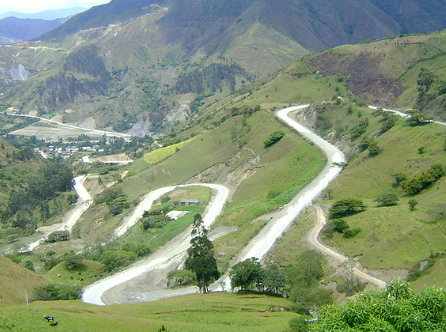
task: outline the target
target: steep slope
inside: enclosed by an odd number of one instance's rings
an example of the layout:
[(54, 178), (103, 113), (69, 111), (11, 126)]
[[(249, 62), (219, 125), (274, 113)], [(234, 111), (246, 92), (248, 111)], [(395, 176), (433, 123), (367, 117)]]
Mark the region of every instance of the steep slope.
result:
[[(245, 85), (253, 78), (269, 74), (310, 51), (408, 32), (417, 32), (444, 27), (446, 23), (446, 6), (440, 6), (444, 1), (436, 0), (429, 7), (416, 0), (412, 0), (406, 9), (401, 2), (390, 5), (377, 1), (303, 0), (281, 1), (263, 0), (223, 1), (135, 0), (131, 1), (115, 0), (105, 5), (95, 7), (70, 19), (64, 24), (41, 37), (41, 41), (0, 48), (0, 72), (3, 78), (0, 83), (5, 89), (0, 106), (6, 108), (11, 106), (25, 112), (36, 111), (42, 114), (69, 110), (64, 116), (65, 122), (76, 122), (92, 116), (99, 127), (113, 126), (120, 130), (129, 129), (136, 124), (157, 133), (165, 123), (166, 114), (173, 113), (184, 119), (192, 116), (193, 108), (187, 113), (187, 104), (200, 104), (204, 97), (193, 90), (179, 92), (176, 86), (179, 77), (200, 70), (205, 72), (209, 65), (218, 64), (219, 74), (205, 83), (204, 95), (218, 99)], [(393, 100), (402, 93), (402, 87), (392, 87)], [(246, 72), (230, 70), (233, 62), (242, 67)], [(95, 67), (98, 63), (103, 76), (98, 77)], [(354, 66), (344, 72), (347, 76)], [(363, 57), (365, 61), (371, 61), (370, 57)], [(383, 85), (381, 90), (387, 89), (388, 85)], [(342, 67), (334, 63), (335, 68)]]
[(0, 266), (2, 267), (0, 270), (0, 305), (20, 304), (24, 304), (26, 299), (26, 293), (30, 298), (35, 287), (40, 286), (50, 283), (49, 281), (42, 277), (26, 269), (6, 258), (0, 255)]

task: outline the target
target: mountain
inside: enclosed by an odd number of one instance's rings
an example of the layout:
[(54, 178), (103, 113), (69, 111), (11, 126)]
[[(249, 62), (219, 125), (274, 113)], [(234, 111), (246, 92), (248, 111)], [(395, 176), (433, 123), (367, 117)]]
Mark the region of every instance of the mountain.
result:
[(36, 38), (45, 33), (59, 26), (63, 23), (64, 19), (55, 19), (51, 21), (40, 19), (23, 19), (12, 17), (7, 17), (0, 20), (0, 44), (11, 44), (22, 41), (26, 40), (30, 40)]
[(60, 18), (64, 18), (75, 15), (82, 12), (87, 10), (89, 8), (81, 7), (73, 7), (69, 8), (48, 10), (35, 13), (24, 13), (12, 11), (0, 14), (0, 19), (9, 17), (13, 17), (23, 19), (38, 19), (47, 20), (51, 21)]
[(41, 114), (70, 110), (64, 114), (64, 121), (73, 122), (92, 117), (98, 127), (114, 126), (119, 130), (126, 130), (136, 125), (158, 132), (165, 123), (166, 115), (182, 113), (181, 118), (192, 117), (193, 106), (187, 113), (185, 104), (197, 105), (202, 102), (202, 93), (215, 100), (242, 87), (254, 78), (270, 74), (305, 54), (335, 46), (408, 33), (418, 33), (446, 27), (446, 7), (443, 0), (432, 0), (428, 6), (419, 0), (397, 1), (391, 4), (377, 0), (346, 1), (334, 0), (240, 0), (159, 0), (114, 0), (107, 4), (98, 6), (75, 16), (31, 43), (0, 49), (3, 95), (0, 106), (13, 107), (25, 112), (37, 111)]

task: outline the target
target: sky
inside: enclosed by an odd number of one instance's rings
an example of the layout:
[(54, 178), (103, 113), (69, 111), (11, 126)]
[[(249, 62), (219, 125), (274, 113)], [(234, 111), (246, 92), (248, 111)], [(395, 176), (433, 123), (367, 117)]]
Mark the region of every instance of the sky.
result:
[(67, 8), (74, 7), (89, 7), (106, 3), (110, 2), (110, 0), (0, 0), (0, 14), (11, 11), (26, 13), (33, 13), (42, 11), (46, 10)]

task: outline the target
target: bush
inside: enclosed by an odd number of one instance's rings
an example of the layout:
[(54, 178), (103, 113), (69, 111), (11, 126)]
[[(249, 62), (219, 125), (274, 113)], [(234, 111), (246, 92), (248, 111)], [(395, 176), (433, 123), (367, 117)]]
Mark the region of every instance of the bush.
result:
[(35, 287), (34, 293), (32, 297), (32, 301), (45, 301), (66, 300), (75, 300), (80, 299), (82, 291), (80, 287), (76, 286), (72, 286), (52, 284), (50, 284), (43, 286)]
[(378, 206), (392, 206), (397, 205), (398, 200), (399, 200), (397, 196), (394, 194), (384, 194), (380, 196), (375, 200), (378, 204)]
[(116, 251), (108, 250), (110, 251), (105, 251), (101, 256), (101, 260), (104, 265), (105, 265), (105, 269), (108, 271), (112, 271), (124, 266), (128, 265), (136, 259), (136, 254), (132, 252), (122, 251)]
[(273, 133), (272, 133), (268, 139), (264, 141), (264, 147), (267, 148), (271, 146), (280, 141), (285, 134), (283, 131), (277, 131)]
[(354, 237), (362, 231), (363, 230), (359, 228), (349, 229), (351, 228), (347, 229), (343, 232), (343, 237), (346, 238), (352, 238)]
[(48, 235), (46, 242), (51, 243), (59, 242), (63, 241), (67, 241), (70, 239), (70, 235), (69, 231), (55, 231)]

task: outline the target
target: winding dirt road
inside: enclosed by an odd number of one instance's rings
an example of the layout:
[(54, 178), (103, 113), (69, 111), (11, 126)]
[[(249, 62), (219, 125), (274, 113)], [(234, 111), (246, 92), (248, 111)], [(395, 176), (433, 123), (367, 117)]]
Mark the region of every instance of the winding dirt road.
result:
[(56, 224), (48, 226), (41, 227), (37, 230), (44, 234), (42, 237), (28, 245), (28, 251), (32, 251), (51, 233), (56, 231), (71, 230), (77, 221), (88, 208), (89, 208), (93, 201), (92, 197), (90, 195), (83, 185), (83, 183), (87, 176), (79, 176), (74, 178), (75, 183), (74, 188), (76, 192), (80, 199), (77, 203), (75, 208), (71, 210), (62, 218), (65, 222)]
[[(173, 290), (166, 290), (150, 287), (145, 292), (140, 289), (136, 290), (128, 285), (130, 280), (140, 286), (141, 282), (137, 282), (138, 277), (143, 278), (145, 283), (149, 282), (147, 277), (142, 276), (155, 275), (157, 271), (176, 268), (185, 258), (190, 239), (190, 229), (188, 229), (178, 237), (146, 259), (135, 264), (128, 269), (89, 286), (84, 290), (83, 301), (97, 305), (151, 301), (162, 298), (193, 293), (197, 291), (196, 286)], [(284, 208), (278, 211), (268, 224), (233, 261), (232, 265), (251, 257), (256, 257), (260, 259), (269, 251), (276, 241), (288, 228), (301, 211), (314, 200), (343, 169), (337, 165), (346, 161), (341, 151), (289, 117), (290, 112), (301, 110), (309, 106), (302, 105), (285, 109), (278, 112), (277, 116), (320, 148), (327, 157), (327, 164), (321, 173)], [(158, 189), (148, 194), (134, 212), (115, 233), (116, 237), (122, 235), (138, 221), (144, 211), (150, 208), (153, 201), (162, 195), (177, 187), (167, 187)], [(228, 194), (227, 188), (217, 185), (205, 184), (193, 184), (207, 186), (217, 190), (218, 194), (205, 217), (205, 225), (209, 227), (221, 211)], [(323, 246), (317, 239), (317, 235), (322, 227), (320, 227), (310, 241), (317, 249), (324, 248), (325, 254), (334, 255), (340, 262), (349, 259)], [(211, 286), (211, 290), (217, 290), (222, 280), (226, 285), (225, 289), (230, 289), (230, 280), (227, 273), (217, 282)], [(367, 279), (371, 277), (357, 270), (358, 276)], [(372, 280), (376, 284), (382, 285), (378, 281)], [(218, 204), (218, 209), (213, 207)], [(224, 188), (225, 193), (220, 192)]]

